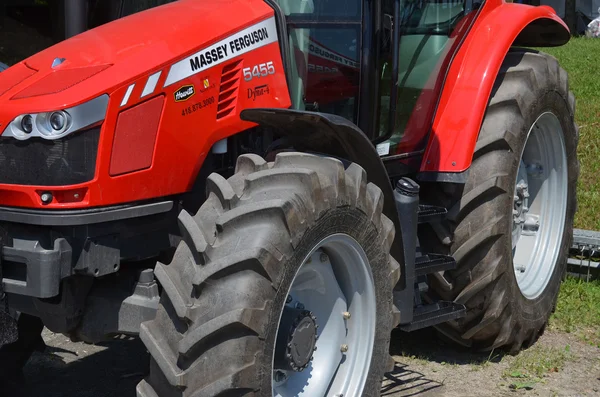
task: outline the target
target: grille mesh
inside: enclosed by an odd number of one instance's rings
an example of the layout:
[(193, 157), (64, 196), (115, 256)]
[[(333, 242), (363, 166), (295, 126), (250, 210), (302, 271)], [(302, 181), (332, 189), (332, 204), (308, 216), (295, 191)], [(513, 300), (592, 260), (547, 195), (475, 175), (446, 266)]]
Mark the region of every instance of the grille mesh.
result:
[(20, 141), (10, 137), (0, 138), (0, 184), (9, 184), (49, 186), (58, 186), (78, 184), (91, 180), (94, 176), (100, 131), (100, 127), (73, 134), (61, 139), (50, 141), (39, 138), (34, 138), (24, 141)]

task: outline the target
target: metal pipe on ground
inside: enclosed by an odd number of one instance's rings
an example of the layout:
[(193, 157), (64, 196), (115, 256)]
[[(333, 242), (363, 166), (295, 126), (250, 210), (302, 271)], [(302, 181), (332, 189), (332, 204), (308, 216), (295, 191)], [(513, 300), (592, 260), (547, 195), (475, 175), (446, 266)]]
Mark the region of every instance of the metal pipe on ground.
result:
[(584, 276), (585, 280), (600, 278), (600, 232), (580, 229), (573, 229), (573, 242), (570, 251), (570, 258), (568, 258), (568, 267), (571, 274), (580, 277)]

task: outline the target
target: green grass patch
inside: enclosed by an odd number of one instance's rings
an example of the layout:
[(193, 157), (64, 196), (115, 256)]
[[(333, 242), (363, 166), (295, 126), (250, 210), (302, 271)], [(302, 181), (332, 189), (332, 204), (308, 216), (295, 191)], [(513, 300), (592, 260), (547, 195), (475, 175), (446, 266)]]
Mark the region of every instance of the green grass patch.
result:
[(560, 291), (556, 309), (550, 320), (550, 326), (554, 329), (561, 331), (575, 334), (587, 342), (600, 347), (600, 280), (587, 282), (573, 278), (568, 278), (563, 283)]
[(507, 387), (517, 390), (523, 389), (528, 390), (534, 388), (535, 384), (543, 380), (548, 374), (562, 370), (566, 362), (572, 360), (573, 356), (568, 345), (564, 348), (548, 347), (542, 346), (538, 344), (527, 350), (523, 351), (511, 361), (510, 365), (504, 372), (503, 376), (511, 382)]
[(580, 128), (580, 138), (578, 152), (581, 167), (581, 171), (578, 186), (578, 197), (579, 203), (575, 221), (575, 227), (586, 229), (600, 230), (600, 218), (596, 215), (600, 213), (600, 74), (597, 72), (600, 64), (600, 40), (581, 37), (572, 39), (565, 46), (552, 48), (540, 48), (539, 50), (550, 54), (556, 57), (564, 69), (569, 73), (571, 89), (574, 93), (577, 101), (576, 110), (576, 122)]

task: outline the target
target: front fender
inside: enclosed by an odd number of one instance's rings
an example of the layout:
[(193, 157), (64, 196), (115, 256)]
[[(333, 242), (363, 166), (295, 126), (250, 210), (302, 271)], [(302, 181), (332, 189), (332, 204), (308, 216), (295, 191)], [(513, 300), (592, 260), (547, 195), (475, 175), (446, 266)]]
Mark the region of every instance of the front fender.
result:
[(454, 58), (448, 72), (434, 121), (428, 145), (421, 165), (419, 178), (426, 180), (461, 180), (461, 178), (448, 178), (448, 174), (464, 172), (470, 167), (480, 128), (494, 83), (504, 59), (511, 46), (559, 46), (568, 42), (570, 35), (568, 28), (552, 8), (545, 6), (534, 7), (521, 4), (505, 3), (498, 0), (488, 0), (466, 39)]
[(391, 249), (391, 255), (402, 265), (401, 276), (403, 281), (404, 276), (403, 243), (398, 213), (393, 194), (393, 189), (385, 167), (372, 143), (364, 133), (354, 124), (342, 117), (336, 115), (287, 109), (267, 108), (244, 109), (240, 115), (240, 119), (275, 129), (279, 135), (287, 137), (295, 149), (301, 151), (320, 153), (356, 163), (365, 169), (369, 181), (378, 186), (384, 195), (383, 212), (395, 225), (396, 233)]

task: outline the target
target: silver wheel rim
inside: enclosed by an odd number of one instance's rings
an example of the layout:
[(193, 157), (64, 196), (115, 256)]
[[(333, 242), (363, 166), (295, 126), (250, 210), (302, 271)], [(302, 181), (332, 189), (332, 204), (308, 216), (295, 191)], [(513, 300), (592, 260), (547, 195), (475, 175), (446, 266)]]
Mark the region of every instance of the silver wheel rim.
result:
[(562, 128), (558, 119), (553, 113), (545, 112), (537, 119), (529, 131), (522, 155), (515, 185), (514, 197), (512, 239), (513, 263), (517, 283), (522, 294), (529, 299), (534, 299), (541, 295), (547, 286), (557, 263), (565, 224), (567, 204), (567, 171), (566, 150)]
[(311, 397), (357, 396), (362, 395), (369, 371), (375, 337), (376, 311), (376, 300), (373, 276), (366, 254), (358, 242), (346, 234), (336, 234), (323, 239), (310, 253), (303, 262), (292, 282), (286, 305), (293, 307), (302, 307), (314, 314), (318, 328), (316, 347), (312, 359), (306, 368), (302, 372), (277, 370), (273, 363), (273, 396), (280, 397), (302, 396)]

